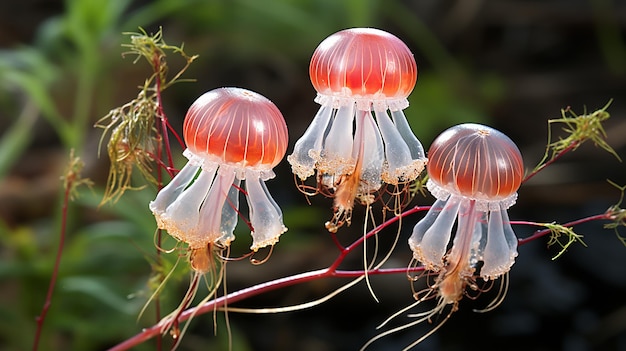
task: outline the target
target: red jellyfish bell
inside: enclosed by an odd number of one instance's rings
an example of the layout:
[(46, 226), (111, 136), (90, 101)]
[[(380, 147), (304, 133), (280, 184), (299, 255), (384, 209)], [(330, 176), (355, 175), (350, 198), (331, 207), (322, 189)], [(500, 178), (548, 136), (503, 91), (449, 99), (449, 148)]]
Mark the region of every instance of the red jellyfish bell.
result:
[(159, 226), (175, 238), (188, 244), (192, 252), (191, 261), (195, 269), (201, 269), (195, 262), (202, 262), (202, 252), (212, 245), (228, 246), (234, 238), (233, 231), (237, 222), (241, 180), (245, 180), (246, 197), (249, 205), (253, 241), (250, 249), (254, 251), (266, 246), (275, 244), (286, 229), (283, 224), (281, 211), (268, 192), (264, 181), (274, 177), (273, 169), (285, 155), (288, 139), (286, 124), (281, 113), (271, 101), (253, 91), (237, 88), (222, 88), (205, 93), (192, 104), (185, 118), (183, 132), (187, 148), (183, 154), (190, 160), (167, 187), (162, 189), (150, 206)]
[(402, 110), (408, 106), (407, 98), (413, 89), (417, 79), (417, 66), (412, 54), (406, 45), (394, 35), (381, 30), (370, 28), (354, 28), (340, 31), (330, 36), (320, 43), (312, 57), (309, 70), (311, 81), (317, 92), (316, 100), (321, 107), (303, 136), (296, 142), (293, 153), (288, 158), (294, 172), (302, 181), (317, 172), (318, 189), (330, 189), (335, 195), (335, 217), (325, 225), (333, 232), (344, 223), (350, 223), (351, 213), (355, 199), (367, 205), (371, 202), (371, 194), (379, 189), (384, 182), (395, 186), (413, 181), (423, 169), (426, 162), (423, 147), (411, 130)]
[(356, 102), (358, 110), (368, 110), (372, 108), (378, 111), (405, 109), (408, 105), (407, 98), (414, 88), (417, 81), (417, 65), (412, 53), (400, 39), (389, 33), (375, 28), (354, 28), (338, 32), (330, 36), (320, 43), (313, 55), (310, 62), (309, 71), (312, 84), (318, 93), (317, 102), (324, 106), (326, 100), (336, 100), (339, 105)]

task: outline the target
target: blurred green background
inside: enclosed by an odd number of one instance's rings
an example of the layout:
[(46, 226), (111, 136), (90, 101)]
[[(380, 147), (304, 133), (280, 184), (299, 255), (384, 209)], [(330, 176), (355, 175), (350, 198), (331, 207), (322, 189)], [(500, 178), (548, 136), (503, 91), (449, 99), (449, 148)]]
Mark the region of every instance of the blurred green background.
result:
[[(483, 122), (505, 132), (520, 146), (529, 170), (542, 158), (547, 138), (547, 119), (560, 117), (560, 109), (570, 106), (578, 113), (598, 109), (614, 98), (609, 110), (613, 118), (606, 123), (608, 141), (622, 158), (626, 157), (626, 1), (610, 0), (495, 1), (481, 0), (410, 1), (392, 0), (185, 0), (177, 1), (83, 0), (23, 0), (1, 2), (0, 12), (0, 350), (30, 350), (37, 316), (41, 311), (59, 239), (62, 188), (60, 178), (72, 147), (87, 165), (82, 174), (95, 182), (93, 189), (84, 188), (70, 208), (68, 235), (58, 283), (46, 322), (40, 350), (103, 350), (129, 337), (154, 322), (152, 310), (137, 321), (138, 314), (149, 294), (147, 283), (155, 253), (152, 237), (156, 226), (146, 204), (157, 194), (153, 187), (126, 194), (117, 204), (98, 207), (108, 172), (107, 157), (96, 157), (101, 131), (92, 125), (110, 110), (134, 98), (150, 71), (146, 64), (121, 57), (126, 32), (143, 28), (150, 34), (162, 27), (166, 44), (184, 45), (186, 53), (200, 55), (184, 76), (197, 81), (175, 85), (164, 93), (164, 107), (172, 125), (180, 131), (187, 107), (202, 93), (221, 86), (241, 86), (269, 97), (283, 112), (291, 134), (289, 152), (316, 112), (315, 93), (308, 79), (308, 61), (316, 46), (329, 35), (344, 28), (364, 26), (384, 29), (403, 39), (413, 52), (421, 72), (406, 112), (413, 129), (426, 148), (439, 132), (460, 122)], [(589, 247), (575, 246), (556, 262), (544, 239), (522, 247), (511, 275), (511, 287), (502, 306), (484, 315), (471, 312), (490, 301), (464, 301), (447, 325), (420, 345), (419, 350), (626, 350), (626, 250), (611, 231), (603, 230), (600, 222), (578, 228)], [(229, 314), (236, 350), (355, 350), (376, 333), (375, 326), (412, 299), (408, 282), (403, 275), (371, 278), (381, 303), (375, 303), (362, 283), (323, 305), (304, 311), (274, 315)], [(619, 192), (604, 180), (626, 185), (625, 166), (600, 149), (587, 144), (523, 186), (510, 218), (546, 222), (563, 222), (602, 212), (619, 200)], [(316, 196), (310, 206), (293, 185), (288, 162), (281, 163), (268, 187), (282, 208), (288, 230), (266, 264), (257, 267), (240, 261), (228, 265), (228, 291), (292, 274), (328, 266), (338, 253), (322, 225), (330, 216), (331, 200)], [(323, 280), (260, 296), (240, 304), (249, 307), (282, 306), (318, 298), (347, 281)], [(200, 316), (194, 320), (179, 350), (226, 349), (224, 318), (218, 313), (218, 335), (214, 337), (212, 315)], [(397, 350), (426, 331), (428, 324), (378, 341), (371, 350)], [(410, 253), (404, 242), (420, 215), (405, 219), (399, 245), (389, 265), (401, 268), (409, 263)], [(162, 301), (166, 311), (174, 308), (186, 289), (187, 276), (183, 270), (167, 287)], [(356, 210), (354, 225), (339, 234), (346, 244), (360, 235), (362, 211)], [(242, 227), (233, 250), (244, 252), (249, 243)], [(358, 252), (344, 266), (358, 269), (362, 263)], [(173, 146), (179, 169), (184, 163), (179, 147)], [(532, 228), (515, 228), (519, 237), (531, 234)], [(384, 248), (393, 235), (394, 229), (380, 239)], [(153, 340), (136, 349), (155, 350)], [(426, 204), (432, 199), (417, 197), (416, 203)], [(173, 69), (183, 64), (172, 57)]]

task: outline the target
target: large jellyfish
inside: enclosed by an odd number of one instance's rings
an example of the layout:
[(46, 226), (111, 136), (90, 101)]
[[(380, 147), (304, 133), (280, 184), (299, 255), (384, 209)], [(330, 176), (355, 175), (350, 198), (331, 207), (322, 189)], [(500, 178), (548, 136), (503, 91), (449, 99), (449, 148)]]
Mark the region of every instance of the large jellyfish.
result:
[(250, 211), (251, 234), (253, 239), (251, 249), (255, 251), (263, 247), (275, 244), (286, 229), (283, 223), (281, 210), (269, 194), (264, 182), (274, 177), (273, 169), (285, 155), (288, 139), (287, 128), (281, 113), (271, 101), (254, 92), (239, 88), (220, 88), (203, 94), (190, 107), (184, 121), (183, 134), (187, 148), (183, 154), (190, 160), (168, 185), (160, 191), (155, 200), (150, 203), (150, 207), (156, 218), (159, 228), (167, 230), (171, 236), (188, 244), (192, 251), (192, 263), (195, 251), (202, 250), (213, 244), (227, 246), (234, 238), (233, 232), (239, 214), (238, 205), (241, 181), (245, 180), (245, 191)]
[(427, 163), (422, 145), (410, 129), (403, 111), (408, 105), (407, 98), (415, 86), (418, 70), (413, 55), (405, 44), (395, 36), (382, 30), (370, 28), (353, 28), (336, 32), (321, 42), (312, 56), (309, 71), (312, 83), (317, 92), (316, 102), (322, 105), (303, 136), (296, 142), (293, 153), (287, 157), (294, 173), (303, 181), (316, 173), (318, 190), (329, 190), (334, 198), (334, 218), (325, 224), (329, 231), (334, 232), (345, 223), (350, 224), (351, 214), (355, 200), (368, 205), (372, 202), (372, 194), (380, 189), (383, 183), (394, 185), (405, 184), (416, 179)]
[[(172, 334), (180, 341), (176, 318), (191, 303), (197, 291), (200, 277), (209, 273), (211, 279), (209, 297), (214, 294), (221, 280), (224, 260), (222, 253), (235, 238), (233, 232), (240, 215), (239, 198), (241, 193), (245, 193), (249, 210), (249, 220), (252, 238), (251, 251), (255, 252), (261, 248), (274, 245), (287, 229), (283, 223), (281, 210), (268, 192), (265, 181), (274, 177), (273, 169), (285, 155), (288, 139), (286, 124), (278, 108), (268, 99), (254, 92), (239, 88), (220, 88), (208, 92), (199, 97), (190, 107), (184, 120), (183, 134), (187, 148), (183, 154), (190, 160), (165, 188), (161, 190), (149, 206), (155, 217), (158, 227), (167, 231), (172, 237), (188, 245), (190, 264), (194, 274), (187, 293), (177, 310), (162, 320), (161, 327), (163, 332), (172, 328)], [(222, 262), (222, 268), (216, 269), (216, 261)]]

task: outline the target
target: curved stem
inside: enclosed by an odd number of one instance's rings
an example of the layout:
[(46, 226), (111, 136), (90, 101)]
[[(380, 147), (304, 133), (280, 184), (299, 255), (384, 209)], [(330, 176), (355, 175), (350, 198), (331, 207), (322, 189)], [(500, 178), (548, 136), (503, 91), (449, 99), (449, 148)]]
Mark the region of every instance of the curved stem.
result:
[(52, 302), (52, 296), (55, 288), (61, 261), (66, 235), (68, 208), (74, 179), (69, 177), (68, 177), (64, 192), (64, 193), (61, 217), (60, 236), (54, 265), (48, 288), (45, 301), (40, 314), (36, 319), (37, 328), (36, 329), (33, 341), (33, 351), (38, 350), (39, 343), (45, 319)]
[[(399, 216), (393, 217), (373, 229), (364, 236), (360, 237), (348, 246), (340, 250), (338, 257), (335, 260), (328, 268), (301, 273), (259, 284), (240, 290), (212, 300), (202, 305), (188, 309), (181, 314), (178, 319), (178, 323), (184, 322), (193, 315), (198, 315), (213, 311), (216, 308), (224, 306), (227, 302), (230, 304), (236, 302), (271, 291), (301, 283), (329, 277), (346, 278), (360, 277), (366, 273), (362, 270), (346, 271), (337, 269), (347, 255), (361, 245), (364, 240), (378, 233), (383, 229), (399, 220), (402, 217), (421, 211), (428, 210), (429, 206), (416, 206), (405, 211)], [(131, 347), (138, 345), (154, 337), (160, 336), (160, 328), (157, 324), (152, 327), (145, 329), (140, 333), (113, 347), (108, 351), (118, 351), (127, 350)], [(407, 273), (407, 268), (402, 268), (376, 269), (366, 272), (371, 275), (382, 274), (386, 274)], [(419, 271), (423, 267), (416, 267), (409, 270)]]
[[(573, 150), (581, 144), (578, 142), (572, 142), (569, 146), (562, 150), (552, 156), (549, 160), (545, 161), (545, 158), (533, 171), (526, 175), (522, 181), (524, 183), (533, 177), (545, 168), (553, 163), (559, 159), (565, 154)], [(547, 153), (546, 156), (547, 158)]]
[[(598, 220), (611, 220), (612, 213), (608, 212), (606, 213), (590, 216), (573, 221), (561, 225), (564, 227), (572, 227), (580, 224)], [(551, 230), (547, 228), (548, 229), (539, 230), (533, 233), (531, 236), (518, 240), (519, 245), (523, 245), (537, 239), (547, 235), (551, 233)], [(532, 225), (537, 226), (541, 224), (535, 222), (523, 221), (511, 221), (511, 224)]]
[[(186, 310), (182, 313), (178, 319), (178, 323), (184, 322), (193, 315), (198, 315), (213, 311), (215, 308), (223, 306), (227, 300), (229, 304), (266, 292), (312, 280), (328, 276), (328, 269), (323, 269), (312, 271), (274, 280), (249, 287), (212, 300), (200, 306)], [(160, 335), (160, 325), (154, 325), (131, 338), (109, 349), (109, 351), (118, 351), (127, 350), (131, 347), (138, 345), (153, 337)]]
[(332, 271), (336, 271), (338, 267), (343, 261), (348, 254), (361, 245), (364, 241), (373, 236), (377, 234), (382, 230), (392, 224), (396, 222), (402, 218), (415, 213), (428, 210), (431, 206), (416, 206), (403, 212), (398, 216), (394, 216), (376, 227), (370, 231), (365, 235), (358, 238), (351, 244), (342, 249), (340, 253), (334, 262), (330, 265), (328, 269)]
[[(279, 289), (307, 282), (325, 278), (358, 278), (366, 273), (362, 270), (337, 270), (348, 254), (360, 246), (364, 241), (380, 232), (380, 231), (404, 217), (418, 212), (428, 210), (430, 206), (416, 206), (384, 222), (356, 240), (345, 248), (341, 248), (337, 257), (328, 268), (310, 271), (285, 277), (262, 283), (216, 298), (201, 305), (188, 309), (181, 313), (178, 319), (178, 324), (187, 320), (191, 317), (214, 311), (217, 308), (225, 306), (226, 303), (231, 304), (248, 298)], [(157, 324), (113, 347), (108, 351), (120, 351), (127, 350), (152, 338), (160, 335), (160, 326)], [(424, 267), (383, 268), (367, 270), (367, 275), (401, 274), (422, 271)], [(564, 226), (572, 226), (596, 220), (611, 220), (611, 213), (607, 213), (596, 215), (565, 223)], [(551, 233), (549, 229), (543, 229), (524, 239), (519, 239), (519, 244), (522, 245)], [(539, 223), (526, 221), (511, 221), (511, 224), (522, 225), (539, 225)]]

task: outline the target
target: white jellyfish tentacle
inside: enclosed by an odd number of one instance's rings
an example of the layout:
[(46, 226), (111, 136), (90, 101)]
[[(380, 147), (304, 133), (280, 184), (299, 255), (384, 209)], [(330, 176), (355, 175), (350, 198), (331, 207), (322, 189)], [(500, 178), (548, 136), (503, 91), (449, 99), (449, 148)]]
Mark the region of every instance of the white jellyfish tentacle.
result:
[(353, 126), (355, 115), (355, 103), (343, 105), (338, 108), (331, 122), (330, 128), (324, 140), (321, 153), (318, 162), (318, 168), (321, 172), (332, 174), (338, 176), (351, 173), (355, 165), (355, 161), (352, 157), (353, 141)]
[(169, 184), (159, 191), (154, 201), (149, 202), (149, 207), (157, 219), (164, 213), (168, 206), (172, 204), (192, 182), (200, 167), (189, 162), (188, 162), (175, 177), (171, 180)]
[(487, 279), (495, 279), (501, 275), (509, 271), (510, 267), (514, 264), (515, 257), (517, 256), (517, 240), (510, 224), (506, 210), (494, 210), (489, 212), (489, 220), (487, 232), (487, 238), (483, 254), (483, 265), (480, 273), (482, 278)]
[(330, 122), (333, 110), (331, 106), (323, 105), (318, 111), (311, 123), (303, 135), (295, 144), (293, 153), (286, 158), (291, 165), (293, 172), (297, 174), (302, 181), (314, 174), (315, 166), (323, 145), (323, 139)]
[(502, 221), (504, 228), (504, 232), (507, 243), (508, 244), (510, 253), (513, 257), (517, 257), (517, 252), (518, 240), (511, 226), (510, 221), (507, 210), (505, 208), (501, 208), (500, 211), (502, 217)]
[(375, 111), (377, 123), (384, 142), (386, 164), (383, 173), (383, 179), (386, 183), (393, 184), (414, 180), (423, 169), (423, 159), (416, 163), (412, 157), (410, 149), (399, 132), (394, 125), (386, 111)]
[(221, 245), (225, 246), (229, 246), (231, 241), (235, 240), (235, 237), (233, 233), (238, 221), (239, 213), (239, 204), (240, 186), (241, 180), (236, 177), (228, 192), (224, 206), (222, 207), (222, 211), (220, 223), (220, 231), (223, 235), (218, 240)]
[(461, 202), (459, 210), (457, 228), (452, 247), (447, 257), (447, 263), (451, 266), (446, 269), (459, 269), (469, 277), (473, 272), (471, 265), (472, 259), (472, 246), (477, 240), (476, 236), (480, 236), (480, 224), (478, 221), (481, 213), (477, 211), (475, 201), (473, 200), (465, 200)]
[(370, 111), (358, 111), (359, 115), (356, 120), (356, 129), (354, 138), (355, 142), (352, 156), (356, 158), (358, 154), (357, 145), (357, 140), (363, 144), (358, 146), (360, 149), (362, 145), (362, 168), (360, 188), (360, 193), (367, 194), (378, 190), (382, 184), (381, 180), (381, 176), (384, 159), (384, 151), (382, 139)]
[(288, 230), (283, 223), (281, 210), (272, 198), (265, 184), (254, 171), (246, 171), (246, 183), (247, 199), (250, 212), (250, 220), (253, 230), (251, 234), (253, 238), (253, 242), (251, 246), (251, 250), (256, 251), (261, 248), (270, 245), (274, 245), (279, 239), (280, 235)]
[(470, 264), (472, 267), (476, 267), (477, 263), (483, 260), (483, 251), (486, 240), (487, 227), (488, 219), (487, 212), (480, 211), (480, 216), (476, 222), (472, 239), (472, 246), (470, 258)]
[(424, 218), (416, 224), (409, 240), (409, 245), (414, 254), (414, 258), (421, 262), (427, 270), (438, 271), (444, 267), (444, 258), (451, 235), (452, 228), (456, 220), (461, 201), (460, 197), (451, 195), (447, 200), (438, 199), (432, 206)]
[(392, 119), (399, 133), (407, 145), (411, 153), (412, 158), (415, 160), (426, 160), (425, 152), (423, 146), (419, 140), (412, 131), (409, 125), (405, 115), (402, 110), (391, 110)]
[[(221, 238), (230, 236), (232, 241), (234, 237), (232, 233), (228, 233), (222, 232), (223, 209), (230, 193), (235, 176), (235, 172), (232, 166), (221, 165), (218, 169), (213, 183), (200, 210), (200, 219), (196, 230), (202, 234), (202, 244), (221, 242)], [(232, 215), (237, 216), (236, 212)]]
[(394, 125), (386, 111), (375, 111), (376, 118), (385, 146), (385, 155), (391, 174), (396, 169), (401, 167), (409, 163), (411, 159), (410, 151), (404, 140)]
[(180, 196), (166, 208), (165, 213), (160, 217), (165, 225), (161, 228), (167, 230), (170, 235), (184, 242), (188, 243), (191, 248), (197, 248), (207, 243), (203, 239), (203, 231), (198, 229), (198, 225), (202, 218), (202, 209), (207, 197), (215, 177), (215, 169), (211, 170), (203, 169), (198, 175), (194, 182), (182, 192)]

